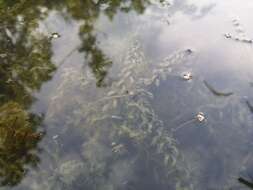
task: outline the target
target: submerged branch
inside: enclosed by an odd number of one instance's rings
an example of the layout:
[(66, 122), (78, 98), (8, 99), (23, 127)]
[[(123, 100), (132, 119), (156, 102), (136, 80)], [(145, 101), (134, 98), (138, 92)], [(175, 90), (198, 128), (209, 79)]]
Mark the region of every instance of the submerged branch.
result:
[(251, 112), (252, 114), (253, 112), (253, 105), (251, 105), (251, 103), (247, 100), (246, 99), (246, 103), (248, 107)]
[(253, 189), (253, 182), (249, 182), (249, 181), (241, 177), (239, 177), (238, 180), (241, 184), (243, 184), (252, 189)]
[(234, 94), (233, 92), (221, 92), (213, 88), (208, 82), (204, 80), (203, 82), (206, 87), (215, 95), (217, 96), (221, 96), (225, 97), (230, 96)]

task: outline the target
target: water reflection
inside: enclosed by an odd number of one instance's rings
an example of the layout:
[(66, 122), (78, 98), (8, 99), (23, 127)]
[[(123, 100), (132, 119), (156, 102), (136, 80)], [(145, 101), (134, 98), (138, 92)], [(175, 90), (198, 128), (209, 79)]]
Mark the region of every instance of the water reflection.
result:
[(19, 103), (15, 102), (8, 102), (0, 107), (0, 113), (1, 117), (0, 122), (0, 140), (1, 144), (0, 149), (0, 179), (1, 185), (6, 186), (4, 185), (12, 186), (17, 185), (24, 177), (29, 170), (29, 167), (36, 167), (39, 163), (40, 160), (38, 154), (39, 149), (38, 144), (44, 134), (38, 131), (38, 126), (40, 126), (42, 119), (41, 117), (27, 113), (24, 109)]
[(82, 40), (82, 44), (80, 51), (85, 53), (86, 58), (92, 71), (97, 79), (97, 85), (102, 86), (108, 68), (112, 63), (97, 45), (96, 35), (93, 31), (94, 29), (93, 25), (100, 14), (105, 13), (111, 20), (118, 11), (127, 12), (133, 10), (139, 13), (143, 12), (148, 1), (142, 0), (125, 2), (119, 1), (77, 1), (49, 1), (51, 2), (37, 1), (32, 3), (27, 1), (16, 2), (12, 1), (1, 1), (0, 6), (1, 19), (0, 33), (0, 64), (0, 113), (1, 117), (0, 122), (0, 156), (1, 154), (0, 170), (1, 184), (10, 186), (17, 185), (27, 173), (30, 166), (37, 166), (40, 160), (38, 154), (39, 149), (38, 144), (43, 135), (39, 130), (39, 126), (42, 124), (43, 116), (33, 114), (28, 111), (35, 99), (33, 93), (40, 90), (43, 83), (51, 79), (52, 75), (56, 68), (51, 61), (52, 53), (51, 48), (52, 42), (50, 37), (36, 31), (39, 22), (47, 16), (49, 11), (54, 10), (66, 10), (73, 19), (80, 20), (84, 23), (80, 28), (80, 36)]
[[(252, 118), (247, 114), (252, 106), (249, 100), (242, 104), (241, 94), (233, 88), (236, 84), (223, 78), (217, 80), (217, 73), (207, 74), (211, 69), (206, 70), (206, 66), (211, 62), (227, 62), (222, 58), (210, 58), (211, 53), (217, 55), (217, 48), (210, 53), (212, 46), (210, 42), (217, 40), (216, 36), (224, 37), (218, 32), (209, 30), (212, 17), (208, 13), (215, 8), (216, 4), (209, 3), (203, 6), (184, 0), (178, 0), (173, 2), (140, 0), (133, 1), (107, 0), (100, 1), (92, 0), (83, 1), (79, 0), (20, 2), (7, 1), (1, 2), (0, 67), (0, 174), (2, 185), (16, 186), (12, 189), (101, 189), (105, 190), (120, 189), (130, 190), (135, 189), (177, 189), (215, 189), (226, 186), (234, 187), (232, 176), (241, 168), (237, 163), (249, 154), (244, 145), (249, 146)], [(49, 105), (45, 115), (31, 113), (30, 109), (35, 102), (34, 93), (40, 91), (42, 84), (51, 79), (56, 67), (52, 62), (55, 51), (51, 50), (55, 42), (63, 45), (60, 40), (65, 37), (61, 30), (55, 31), (39, 32), (40, 26), (54, 11), (71, 27), (70, 21), (78, 23), (78, 37), (81, 45), (76, 48), (84, 59), (77, 58), (78, 66), (60, 64), (59, 81), (52, 81), (57, 87), (50, 89)], [(101, 34), (97, 26), (105, 18), (114, 25), (121, 31), (109, 29), (110, 35), (114, 37), (122, 31), (124, 40), (128, 42), (116, 59), (111, 58), (110, 53), (121, 46), (103, 48)], [(192, 61), (191, 56), (201, 51), (200, 41), (208, 52), (208, 57), (200, 56), (200, 61), (196, 60)], [(88, 66), (92, 74), (92, 80), (85, 75), (80, 66)], [(106, 78), (111, 71), (115, 80), (107, 86)], [(162, 22), (173, 15), (179, 23)], [(196, 45), (197, 50), (185, 49), (184, 44)], [(48, 134), (44, 136), (40, 126), (46, 124)], [(198, 67), (199, 62), (206, 62), (204, 70)], [(127, 16), (128, 23), (122, 28), (122, 20)], [(129, 35), (130, 27), (139, 35)], [(204, 33), (209, 37), (201, 39), (200, 34)], [(38, 146), (39, 141), (43, 148), (41, 152)], [(166, 36), (159, 35), (162, 29)], [(66, 38), (75, 35), (66, 33)], [(228, 53), (223, 50), (224, 58)], [(34, 165), (38, 170), (30, 169)], [(241, 87), (242, 92), (249, 92)], [(238, 83), (244, 81), (239, 77)], [(121, 22), (117, 26), (115, 20)], [(60, 33), (55, 38), (51, 36)], [(226, 68), (223, 74), (230, 70)], [(226, 162), (226, 156), (231, 159)], [(219, 87), (224, 84), (226, 88)], [(115, 41), (121, 41), (121, 37)], [(154, 64), (149, 64), (154, 60)]]
[(107, 74), (108, 67), (113, 63), (103, 52), (98, 46), (98, 42), (96, 38), (96, 34), (94, 34), (94, 24), (101, 14), (104, 14), (112, 20), (115, 14), (119, 11), (124, 12), (135, 11), (138, 13), (143, 13), (146, 7), (150, 0), (141, 0), (124, 2), (120, 0), (114, 1), (106, 0), (108, 1), (98, 1), (96, 4), (92, 1), (84, 1), (80, 4), (76, 3), (77, 6), (73, 6), (70, 10), (67, 3), (66, 5), (68, 10), (68, 13), (72, 15), (74, 19), (81, 19), (84, 24), (80, 28), (79, 34), (81, 38), (82, 44), (80, 48), (80, 51), (85, 53), (86, 59), (97, 80), (97, 86), (101, 86), (105, 85), (104, 80)]
[(174, 1), (173, 2), (173, 6), (170, 7), (169, 15), (172, 15), (176, 13), (177, 12), (181, 12), (185, 14), (189, 15), (194, 19), (199, 19), (207, 15), (216, 5), (215, 3), (209, 3), (209, 2), (201, 7), (199, 6), (199, 2), (192, 2), (188, 0), (176, 0)]
[(32, 6), (27, 7), (27, 3), (22, 2), (18, 3), (11, 1), (2, 1), (0, 5), (0, 10), (1, 14), (0, 19), (0, 52), (1, 56), (0, 61), (0, 181), (1, 185), (13, 186), (18, 184), (26, 175), (30, 167), (36, 167), (40, 160), (38, 155), (39, 151), (38, 144), (43, 136), (42, 129), (39, 129), (43, 119), (43, 115), (37, 115), (29, 112), (28, 110), (34, 101), (33, 93), (39, 90), (44, 82), (50, 80), (55, 69), (55, 67), (50, 60), (52, 55), (51, 47), (51, 43), (47, 36), (33, 32), (36, 27), (36, 23), (40, 16), (37, 8)]
[(144, 12), (145, 8), (149, 3), (149, 0), (123, 1), (118, 0), (114, 1), (109, 0), (103, 1), (95, 1), (91, 0), (85, 1), (77, 1), (62, 1), (58, 3), (51, 3), (51, 9), (57, 9), (62, 11), (66, 9), (69, 16), (73, 19), (79, 21), (82, 23), (80, 27), (79, 34), (82, 42), (79, 51), (84, 52), (86, 60), (92, 71), (97, 80), (97, 86), (99, 87), (105, 85), (104, 80), (107, 74), (107, 70), (108, 70), (112, 63), (109, 57), (101, 50), (99, 46), (99, 42), (97, 39), (96, 29), (94, 27), (98, 18), (102, 15), (107, 16), (111, 21), (115, 15), (120, 11), (126, 13), (130, 11), (134, 11), (140, 14)]

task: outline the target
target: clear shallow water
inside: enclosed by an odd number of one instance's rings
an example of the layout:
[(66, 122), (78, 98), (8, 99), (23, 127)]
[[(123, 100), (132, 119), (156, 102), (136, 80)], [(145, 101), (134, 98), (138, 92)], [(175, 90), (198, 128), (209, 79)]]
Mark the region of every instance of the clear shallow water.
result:
[[(197, 1), (175, 0), (170, 2), (146, 1), (75, 1), (47, 2), (39, 1), (35, 3), (4, 1), (0, 3), (1, 10), (0, 81), (0, 116), (0, 174), (2, 185), (1, 189), (97, 189), (124, 189), (128, 190), (137, 189), (202, 189), (214, 190), (225, 189), (248, 189), (243, 185), (236, 180), (241, 176), (250, 180), (252, 175), (252, 93), (252, 45), (251, 41), (253, 29), (251, 22), (253, 3), (249, 0), (242, 3), (238, 0), (228, 1)], [(192, 79), (188, 81), (181, 79), (184, 72), (192, 73)], [(203, 112), (205, 119), (202, 123), (196, 119), (198, 112)]]

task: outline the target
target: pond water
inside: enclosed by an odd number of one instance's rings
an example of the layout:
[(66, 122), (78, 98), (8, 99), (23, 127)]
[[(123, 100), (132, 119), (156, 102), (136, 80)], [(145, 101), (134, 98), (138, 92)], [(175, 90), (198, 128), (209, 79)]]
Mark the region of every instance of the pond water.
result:
[(253, 4), (252, 0), (204, 0), (200, 1), (196, 0), (104, 0), (18, 1), (1, 0), (0, 5), (0, 183), (0, 190), (80, 190), (229, 190), (250, 189), (253, 185), (253, 53), (253, 27), (251, 23)]

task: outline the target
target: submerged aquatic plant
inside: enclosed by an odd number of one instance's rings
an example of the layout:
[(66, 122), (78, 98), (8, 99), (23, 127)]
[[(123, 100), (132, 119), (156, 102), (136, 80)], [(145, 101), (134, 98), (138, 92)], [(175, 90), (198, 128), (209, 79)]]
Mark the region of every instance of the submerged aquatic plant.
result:
[[(54, 189), (65, 189), (70, 186), (75, 188), (78, 181), (84, 181), (84, 189), (113, 189), (107, 181), (108, 177), (111, 181), (115, 173), (123, 166), (122, 161), (129, 162), (121, 157), (131, 152), (131, 163), (140, 163), (144, 160), (148, 170), (156, 180), (170, 186), (175, 186), (179, 190), (183, 185), (182, 181), (187, 172), (181, 166), (179, 153), (177, 149), (177, 143), (171, 134), (165, 130), (163, 122), (159, 120), (151, 105), (153, 94), (148, 90), (152, 87), (160, 85), (161, 80), (165, 80), (174, 65), (183, 62), (193, 52), (189, 49), (176, 52), (162, 61), (154, 70), (149, 67), (138, 41), (134, 43), (123, 60), (124, 64), (119, 66), (118, 81), (114, 81), (111, 86), (103, 90), (95, 97), (88, 96), (86, 97), (73, 95), (69, 101), (65, 101), (65, 97), (70, 97), (71, 89), (76, 89), (87, 94), (94, 90), (94, 80), (99, 87), (103, 82), (111, 65), (110, 61), (97, 46), (97, 41), (93, 29), (93, 23), (100, 14), (101, 6), (104, 12), (111, 20), (119, 8), (127, 12), (132, 9), (140, 13), (144, 11), (144, 5), (149, 1), (141, 0), (131, 1), (124, 3), (118, 0), (114, 1), (76, 1), (48, 2), (38, 1), (32, 4), (25, 0), (19, 3), (7, 2), (1, 2), (2, 27), (11, 23), (26, 27), (26, 23), (32, 19), (27, 25), (32, 26), (38, 25), (37, 19), (46, 15), (47, 8), (62, 9), (64, 3), (68, 12), (73, 18), (83, 20), (84, 24), (80, 31), (80, 36), (83, 42), (80, 51), (84, 51), (88, 59), (89, 65), (97, 79), (93, 78), (90, 73), (85, 76), (76, 69), (66, 68), (60, 86), (51, 106), (51, 115), (62, 113), (68, 113), (62, 125), (62, 130), (71, 130), (75, 127), (81, 128), (86, 141), (84, 142), (81, 161), (73, 159), (74, 161), (62, 161), (61, 156), (52, 158), (59, 161), (59, 167), (54, 167), (52, 173), (59, 174), (59, 178), (51, 177), (62, 185), (47, 187)], [(55, 68), (50, 61), (52, 55), (51, 48), (51, 41), (43, 36), (40, 40), (37, 36), (30, 38), (30, 33), (35, 27), (22, 28), (24, 31), (15, 45), (10, 41), (15, 41), (13, 37), (14, 31), (1, 27), (3, 37), (0, 41), (4, 44), (0, 56), (3, 60), (1, 67), (1, 85), (7, 93), (0, 95), (3, 110), (15, 106), (19, 111), (23, 122), (13, 130), (3, 127), (12, 134), (25, 138), (27, 143), (37, 144), (37, 140), (41, 138), (41, 133), (37, 133), (34, 127), (29, 127), (27, 112), (20, 108), (28, 108), (32, 101), (31, 92), (41, 87), (42, 82), (50, 79)], [(104, 144), (103, 148), (115, 154), (96, 159), (100, 150), (101, 144)], [(5, 172), (10, 180), (13, 175), (14, 184), (21, 180), (21, 176), (15, 174), (16, 170), (12, 173)], [(18, 157), (25, 160), (28, 153), (20, 147), (15, 148), (23, 154)], [(61, 135), (54, 135), (52, 140), (57, 142), (61, 140)], [(104, 130), (107, 130), (108, 138), (103, 140)], [(169, 1), (162, 1), (164, 6), (170, 6)], [(16, 20), (16, 14), (21, 14), (21, 21)], [(127, 185), (131, 183), (125, 182), (121, 184), (112, 184), (118, 186)], [(7, 171), (12, 171), (12, 163), (4, 167), (9, 167)], [(60, 37), (57, 33), (53, 33), (52, 38)], [(117, 144), (112, 147), (110, 145), (114, 140)], [(12, 102), (5, 103), (13, 99), (20, 104)], [(51, 155), (58, 154), (51, 150)], [(22, 168), (17, 161), (18, 169)], [(3, 41), (2, 39), (9, 39), (8, 42)], [(14, 138), (19, 143), (24, 142)], [(7, 48), (10, 52), (4, 52)], [(36, 147), (32, 145), (28, 148)], [(91, 154), (95, 148), (95, 153)], [(53, 180), (49, 180), (50, 185)], [(79, 172), (80, 169), (85, 171)]]
[[(95, 165), (105, 164), (107, 168), (113, 168), (115, 164), (125, 160), (125, 157), (130, 158), (132, 165), (140, 164), (140, 161), (144, 159), (141, 163), (148, 166), (147, 170), (153, 175), (153, 179), (159, 180), (162, 185), (168, 187), (173, 187), (177, 184), (185, 185), (186, 179), (189, 177), (188, 172), (185, 168), (182, 156), (179, 152), (176, 141), (153, 110), (152, 105), (153, 94), (149, 89), (153, 86), (159, 86), (161, 81), (166, 79), (176, 64), (180, 64), (189, 59), (193, 51), (184, 50), (175, 52), (164, 59), (152, 69), (146, 59), (139, 41), (134, 36), (131, 45), (125, 56), (119, 59), (122, 64), (118, 64), (118, 80), (115, 80), (107, 90), (104, 90), (95, 97), (87, 96), (78, 97), (73, 94), (69, 94), (69, 89), (76, 89), (80, 90), (84, 93), (90, 92), (93, 88), (96, 81), (88, 72), (86, 76), (76, 70), (70, 69), (65, 69), (63, 76), (62, 81), (57, 90), (59, 93), (54, 97), (49, 110), (48, 119), (54, 118), (54, 122), (59, 110), (65, 110), (69, 117), (69, 121), (65, 124), (66, 128), (81, 127), (86, 140), (84, 147), (91, 143), (97, 142), (99, 146), (104, 146), (112, 152), (101, 160), (97, 161), (88, 157), (90, 149), (85, 148), (83, 154), (83, 159), (88, 163), (94, 162)], [(72, 111), (66, 108), (73, 104), (77, 106)], [(69, 96), (73, 96), (70, 101), (61, 101)], [(111, 158), (115, 162), (109, 162), (107, 158)], [(129, 181), (134, 180), (128, 175)], [(99, 177), (104, 182), (103, 175)], [(131, 167), (133, 171), (136, 169)], [(100, 171), (103, 173), (108, 171)]]

